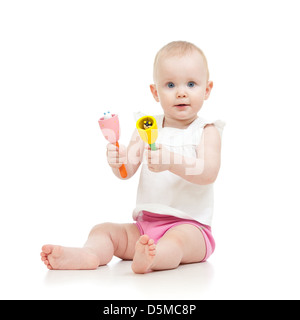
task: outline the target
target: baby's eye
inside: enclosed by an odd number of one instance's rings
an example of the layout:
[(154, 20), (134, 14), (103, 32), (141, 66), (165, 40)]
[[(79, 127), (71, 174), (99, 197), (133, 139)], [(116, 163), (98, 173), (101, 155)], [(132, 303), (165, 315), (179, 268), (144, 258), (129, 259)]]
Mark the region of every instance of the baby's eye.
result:
[(167, 84), (168, 88), (174, 88), (175, 86), (173, 82), (170, 82)]
[(191, 88), (195, 86), (195, 82), (193, 81), (189, 81), (191, 82), (188, 82), (187, 86)]

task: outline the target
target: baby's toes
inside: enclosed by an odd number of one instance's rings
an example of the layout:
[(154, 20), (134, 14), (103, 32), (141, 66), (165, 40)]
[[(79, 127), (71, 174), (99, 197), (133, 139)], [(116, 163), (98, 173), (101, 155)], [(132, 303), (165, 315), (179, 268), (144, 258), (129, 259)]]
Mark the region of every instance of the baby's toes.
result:
[(147, 235), (143, 235), (139, 238), (138, 242), (143, 245), (147, 245), (145, 244), (149, 243), (150, 239), (149, 241), (149, 236)]
[(157, 245), (153, 244), (149, 246), (149, 255), (154, 256), (156, 253), (156, 246)]
[(153, 244), (149, 246), (149, 251), (155, 250), (156, 249), (156, 245), (154, 244)]
[(156, 254), (156, 249), (152, 249), (154, 250), (149, 251), (149, 255), (151, 256), (155, 256)]
[(50, 264), (49, 263), (48, 259), (47, 259), (43, 260), (43, 261), (46, 266)]
[(154, 245), (154, 240), (153, 239), (149, 239), (148, 244), (148, 246), (150, 246)]

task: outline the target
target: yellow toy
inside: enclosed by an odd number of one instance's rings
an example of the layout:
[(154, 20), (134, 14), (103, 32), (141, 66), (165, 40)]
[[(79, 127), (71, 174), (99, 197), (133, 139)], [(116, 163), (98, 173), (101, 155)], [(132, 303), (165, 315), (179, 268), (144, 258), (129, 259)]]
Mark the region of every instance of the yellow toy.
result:
[(158, 130), (156, 121), (154, 117), (150, 116), (144, 116), (137, 121), (136, 126), (138, 130), (140, 136), (143, 141), (150, 145), (151, 150), (155, 151), (156, 150), (155, 141), (157, 140), (158, 134)]

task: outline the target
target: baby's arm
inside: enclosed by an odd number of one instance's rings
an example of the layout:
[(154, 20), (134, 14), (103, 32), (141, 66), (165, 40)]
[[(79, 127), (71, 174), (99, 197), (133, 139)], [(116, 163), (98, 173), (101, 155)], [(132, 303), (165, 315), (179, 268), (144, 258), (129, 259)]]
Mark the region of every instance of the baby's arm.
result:
[(107, 149), (107, 158), (108, 162), (111, 167), (113, 172), (118, 178), (123, 179), (120, 175), (119, 169), (122, 164), (126, 164), (125, 165), (127, 172), (127, 177), (124, 179), (129, 179), (135, 174), (139, 167), (142, 161), (143, 157), (144, 148), (144, 144), (139, 135), (137, 130), (135, 129), (129, 144), (127, 148), (121, 144), (119, 148), (112, 144), (108, 144)]
[[(159, 172), (167, 170), (175, 174), (192, 183), (204, 185), (213, 183), (216, 179), (219, 171), (221, 159), (220, 160), (221, 150), (221, 139), (217, 128), (213, 125), (207, 125), (204, 129), (200, 144), (197, 149), (197, 158), (186, 157), (179, 154), (168, 151), (165, 147), (159, 146), (158, 152), (148, 150), (148, 169), (154, 172)], [(167, 162), (161, 160), (163, 159), (171, 159)]]
[(171, 166), (170, 171), (180, 176), (190, 182), (201, 185), (212, 184), (216, 179), (220, 168), (221, 160), (221, 139), (220, 134), (217, 128), (213, 125), (208, 125), (204, 128), (202, 138), (200, 144), (197, 149), (197, 158), (188, 158), (181, 156), (183, 165), (178, 165), (174, 164)]

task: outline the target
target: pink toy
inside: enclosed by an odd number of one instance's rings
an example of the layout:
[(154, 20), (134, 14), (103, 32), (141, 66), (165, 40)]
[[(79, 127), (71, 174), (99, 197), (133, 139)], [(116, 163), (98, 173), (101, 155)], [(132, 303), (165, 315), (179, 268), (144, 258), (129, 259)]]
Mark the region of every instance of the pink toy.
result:
[[(103, 117), (98, 120), (99, 125), (105, 138), (111, 143), (115, 145), (119, 148), (119, 144), (118, 142), (120, 134), (120, 129), (118, 115), (114, 114), (110, 115), (109, 111), (106, 115), (106, 112)], [(124, 164), (121, 164), (123, 165), (119, 168), (120, 174), (122, 178), (126, 178), (127, 176), (127, 172)]]

